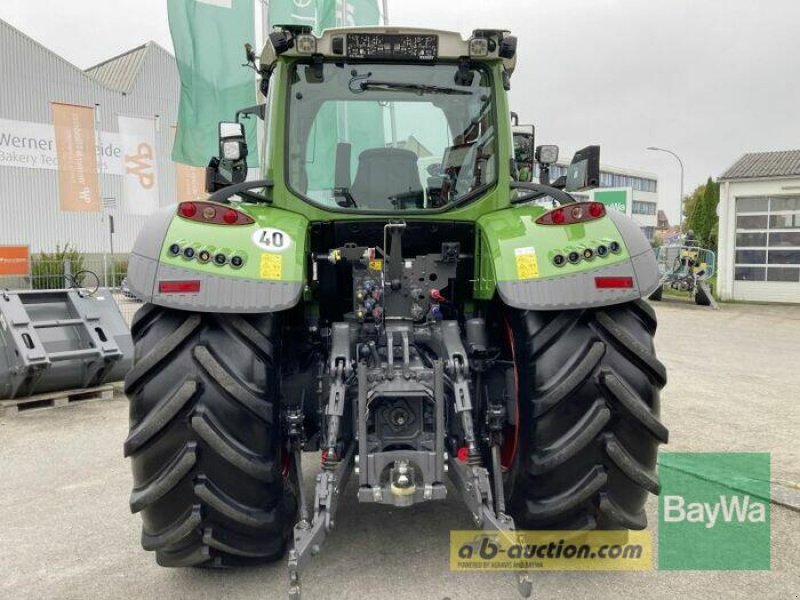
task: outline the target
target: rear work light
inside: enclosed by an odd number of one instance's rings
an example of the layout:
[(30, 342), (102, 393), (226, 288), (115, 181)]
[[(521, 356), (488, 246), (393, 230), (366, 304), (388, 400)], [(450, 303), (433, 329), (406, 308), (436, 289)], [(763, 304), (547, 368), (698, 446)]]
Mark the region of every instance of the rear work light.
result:
[(633, 277), (595, 277), (595, 284), (597, 289), (633, 289)]
[(159, 293), (164, 294), (194, 294), (200, 292), (201, 284), (201, 280), (189, 280), (185, 281), (159, 281)]
[(603, 217), (606, 213), (605, 207), (602, 203), (596, 202), (580, 202), (582, 203), (569, 204), (550, 211), (546, 213), (537, 219), (536, 223), (540, 225), (568, 225), (595, 220)]
[(178, 215), (186, 219), (203, 223), (225, 225), (250, 225), (255, 223), (254, 219), (235, 209), (221, 205), (205, 202), (185, 202), (178, 205)]

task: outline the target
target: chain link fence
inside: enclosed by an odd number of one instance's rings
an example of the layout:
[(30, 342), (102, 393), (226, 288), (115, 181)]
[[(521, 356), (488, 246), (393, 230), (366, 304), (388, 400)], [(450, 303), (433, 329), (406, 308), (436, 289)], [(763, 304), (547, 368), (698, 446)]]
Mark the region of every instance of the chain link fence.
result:
[(47, 290), (71, 288), (79, 288), (90, 294), (100, 294), (107, 290), (112, 294), (129, 326), (135, 313), (141, 306), (141, 302), (134, 297), (127, 285), (128, 255), (92, 254), (83, 254), (68, 250), (58, 250), (52, 254), (31, 255), (29, 275), (0, 276), (0, 290), (16, 291), (21, 290)]

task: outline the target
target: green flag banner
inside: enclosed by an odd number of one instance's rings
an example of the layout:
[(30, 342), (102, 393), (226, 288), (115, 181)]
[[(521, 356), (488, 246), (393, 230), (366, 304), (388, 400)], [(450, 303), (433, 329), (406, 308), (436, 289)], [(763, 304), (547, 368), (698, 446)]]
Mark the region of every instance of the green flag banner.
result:
[(337, 13), (338, 0), (270, 0), (268, 20), (271, 28), (277, 25), (309, 25), (317, 34), (321, 33), (324, 29), (336, 27), (339, 21)]
[(360, 26), (379, 25), (381, 16), (378, 0), (269, 0), (269, 20), (270, 26), (287, 24), (308, 25), (318, 34), (328, 28), (347, 26)]
[[(334, 187), (333, 172), (329, 167), (335, 160), (337, 143), (348, 142), (352, 147), (352, 159), (351, 170), (355, 173), (360, 153), (364, 149), (378, 147), (384, 143), (384, 120), (380, 107), (369, 105), (358, 106), (359, 103), (331, 103), (322, 107), (309, 136), (312, 142), (308, 144), (308, 152), (306, 168), (310, 189), (328, 189)], [(270, 28), (281, 24), (308, 25), (318, 34), (328, 28), (379, 25), (381, 16), (378, 0), (270, 0), (268, 20)]]
[[(244, 44), (254, 40), (255, 30), (254, 2), (250, 0), (168, 0), (169, 23), (181, 81), (181, 91), (178, 124), (172, 158), (176, 162), (194, 166), (207, 166), (210, 157), (218, 155), (218, 122), (233, 120), (237, 110), (256, 104), (256, 86), (253, 72), (241, 66), (244, 58)], [(258, 166), (256, 120), (252, 118), (245, 121), (249, 151), (248, 162), (250, 167)]]

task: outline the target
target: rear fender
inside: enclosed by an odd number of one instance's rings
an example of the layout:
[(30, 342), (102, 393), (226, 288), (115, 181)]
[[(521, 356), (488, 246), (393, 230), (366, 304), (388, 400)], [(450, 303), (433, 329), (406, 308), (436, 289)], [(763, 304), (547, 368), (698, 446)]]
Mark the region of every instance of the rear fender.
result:
[[(654, 252), (638, 225), (629, 218), (613, 210), (600, 219), (576, 225), (539, 225), (534, 221), (546, 211), (537, 206), (520, 206), (491, 213), (478, 220), (480, 232), (480, 271), (476, 279), (476, 296), (485, 296), (487, 290), (495, 290), (505, 304), (516, 308), (530, 310), (559, 310), (588, 308), (622, 303), (649, 296), (658, 286), (660, 279)], [(626, 282), (630, 279), (631, 286), (623, 288), (600, 288), (597, 278), (620, 278)], [(580, 252), (581, 260), (576, 264), (555, 265), (554, 258), (558, 255), (566, 256), (573, 251)], [(599, 246), (609, 247), (612, 241), (619, 244), (619, 252), (608, 252), (604, 258), (597, 255)], [(596, 254), (587, 260), (583, 254), (589, 248)]]
[[(130, 257), (128, 275), (129, 285), (134, 294), (143, 301), (166, 307), (201, 312), (234, 313), (276, 312), (291, 308), (300, 301), (304, 286), (307, 221), (303, 216), (276, 208), (260, 207), (240, 207), (242, 211), (257, 221), (251, 225), (216, 225), (187, 220), (177, 215), (175, 207), (163, 209), (151, 217), (137, 239)], [(199, 290), (187, 292), (169, 291), (174, 282), (199, 282)], [(226, 256), (226, 262), (220, 265), (215, 259), (217, 253)], [(234, 266), (233, 257), (241, 258), (242, 266)], [(211, 260), (203, 260), (206, 251)]]

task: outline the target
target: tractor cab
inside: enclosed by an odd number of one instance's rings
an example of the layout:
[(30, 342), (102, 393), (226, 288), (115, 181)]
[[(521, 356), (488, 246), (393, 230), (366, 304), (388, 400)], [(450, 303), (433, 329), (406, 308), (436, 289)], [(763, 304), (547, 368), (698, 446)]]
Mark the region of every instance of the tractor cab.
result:
[[(328, 30), (317, 38), (306, 27), (282, 26), (272, 33), (257, 67), (262, 76), (261, 90), (267, 95), (266, 124), (269, 140), (281, 139), (267, 148), (265, 172), (279, 178), (290, 200), (300, 200), (323, 211), (394, 214), (439, 212), (469, 203), (494, 186), (507, 170), (507, 148), (500, 148), (500, 139), (507, 139), (506, 93), (516, 61), (516, 38), (504, 31), (478, 30), (466, 41), (457, 33), (415, 29), (362, 28)], [(214, 190), (243, 179), (225, 181), (217, 176), (222, 185), (212, 186)], [(218, 172), (219, 159), (210, 166)], [(248, 57), (256, 67), (255, 55)]]

